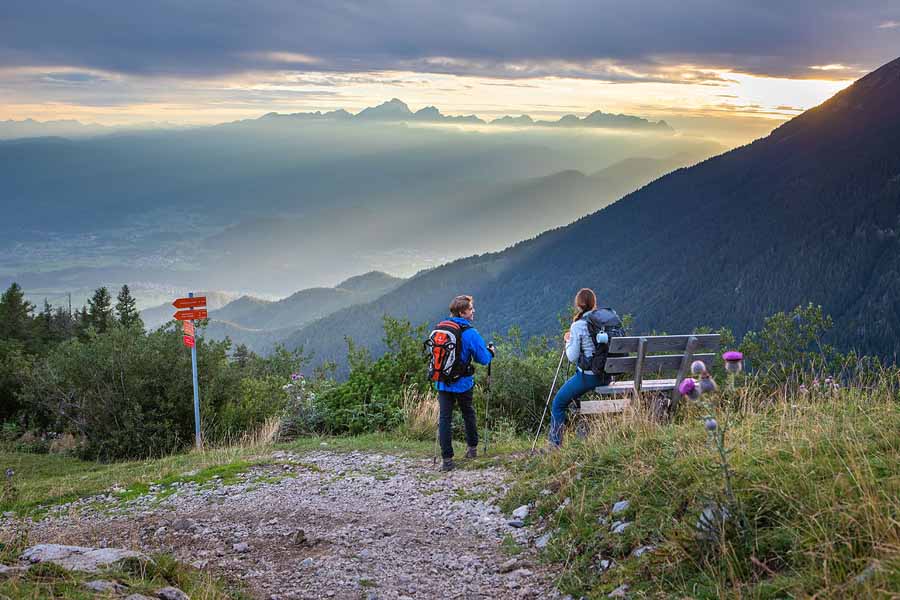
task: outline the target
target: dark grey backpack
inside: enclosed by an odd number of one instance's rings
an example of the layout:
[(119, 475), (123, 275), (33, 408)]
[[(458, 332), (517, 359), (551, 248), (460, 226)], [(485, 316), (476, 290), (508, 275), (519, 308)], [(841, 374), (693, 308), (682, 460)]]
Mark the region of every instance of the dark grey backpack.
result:
[(618, 357), (625, 356), (625, 354), (609, 352), (609, 342), (615, 337), (624, 337), (626, 333), (622, 321), (616, 312), (610, 308), (599, 308), (585, 314), (582, 318), (586, 321), (590, 338), (594, 347), (594, 355), (589, 359), (583, 356), (579, 360), (579, 366), (583, 370), (592, 372), (601, 379), (604, 386), (611, 381), (611, 376), (605, 372), (605, 366), (608, 357)]

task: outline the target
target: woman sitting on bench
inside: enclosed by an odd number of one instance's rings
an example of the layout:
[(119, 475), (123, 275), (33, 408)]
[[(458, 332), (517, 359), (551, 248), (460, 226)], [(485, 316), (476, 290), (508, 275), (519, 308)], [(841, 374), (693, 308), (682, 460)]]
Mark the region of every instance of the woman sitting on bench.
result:
[(597, 310), (596, 294), (590, 288), (582, 288), (576, 295), (574, 301), (575, 316), (569, 330), (565, 335), (565, 351), (568, 361), (576, 365), (576, 373), (564, 383), (553, 399), (549, 435), (549, 447), (556, 450), (560, 445), (568, 408), (573, 401), (592, 389), (608, 383), (609, 379), (605, 372), (596, 374), (590, 370), (591, 360), (595, 352), (595, 344), (589, 331), (587, 318), (591, 312)]

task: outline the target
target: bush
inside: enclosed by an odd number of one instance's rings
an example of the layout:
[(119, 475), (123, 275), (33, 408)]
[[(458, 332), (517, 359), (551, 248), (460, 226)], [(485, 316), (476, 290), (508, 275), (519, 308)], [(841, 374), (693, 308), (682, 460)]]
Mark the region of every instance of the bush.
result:
[(422, 344), (427, 332), (425, 324), (415, 328), (407, 321), (401, 321), (384, 316), (385, 341), (388, 351), (379, 359), (372, 361), (367, 351), (358, 348), (348, 338), (348, 360), (350, 371), (347, 381), (325, 390), (318, 399), (318, 407), (321, 412), (323, 427), (326, 432), (334, 434), (342, 433), (359, 434), (364, 432), (393, 430), (403, 421), (402, 402), (403, 393), (407, 386), (414, 384), (421, 389), (427, 389), (428, 385), (422, 351)]
[(219, 411), (216, 425), (217, 437), (233, 439), (248, 431), (252, 431), (260, 427), (270, 418), (281, 414), (288, 402), (288, 394), (284, 387), (283, 380), (271, 375), (258, 378), (244, 378), (239, 381), (237, 397), (227, 399)]
[[(542, 414), (559, 361), (562, 347), (555, 348), (547, 337), (534, 337), (526, 343), (522, 340), (520, 330), (513, 328), (504, 336), (499, 336), (495, 339), (496, 355), (491, 367), (490, 405), (487, 413), (491, 420), (489, 426), (493, 427), (502, 420), (520, 432), (533, 430)], [(476, 379), (475, 403), (479, 414), (485, 414), (488, 400), (487, 371), (480, 366)], [(557, 389), (565, 379), (568, 363), (564, 360), (557, 382)]]
[[(161, 329), (148, 335), (136, 328), (115, 327), (104, 334), (89, 333), (84, 341), (72, 338), (55, 347), (29, 371), (23, 386), (22, 399), (36, 427), (74, 433), (85, 441), (80, 451), (84, 457), (105, 459), (132, 458), (163, 455), (190, 444), (193, 439), (193, 396), (190, 355), (183, 347), (180, 332), (174, 329)], [(213, 417), (227, 399), (239, 396), (239, 378), (229, 372), (226, 354), (227, 344), (206, 341), (198, 337), (198, 367), (201, 384), (201, 416)]]

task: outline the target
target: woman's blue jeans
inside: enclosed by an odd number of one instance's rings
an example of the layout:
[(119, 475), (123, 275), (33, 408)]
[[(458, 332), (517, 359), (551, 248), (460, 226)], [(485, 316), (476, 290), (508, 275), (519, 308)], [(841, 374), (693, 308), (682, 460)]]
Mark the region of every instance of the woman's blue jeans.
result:
[(552, 445), (560, 446), (562, 433), (566, 420), (566, 413), (571, 402), (585, 393), (602, 384), (601, 378), (593, 374), (587, 374), (577, 370), (574, 375), (566, 381), (564, 385), (560, 388), (553, 400), (551, 412), (551, 418), (549, 434), (549, 440)]

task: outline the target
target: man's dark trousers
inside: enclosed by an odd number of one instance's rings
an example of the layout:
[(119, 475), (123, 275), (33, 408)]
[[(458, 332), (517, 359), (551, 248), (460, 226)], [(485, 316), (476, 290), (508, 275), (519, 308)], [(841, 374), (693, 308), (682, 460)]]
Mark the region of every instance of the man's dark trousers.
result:
[(465, 427), (466, 442), (469, 447), (477, 447), (479, 442), (477, 430), (476, 415), (473, 406), (473, 387), (464, 392), (452, 392), (438, 391), (438, 397), (440, 413), (439, 422), (439, 437), (443, 460), (452, 458), (454, 454), (452, 444), (452, 413), (454, 404), (458, 404), (462, 415)]

